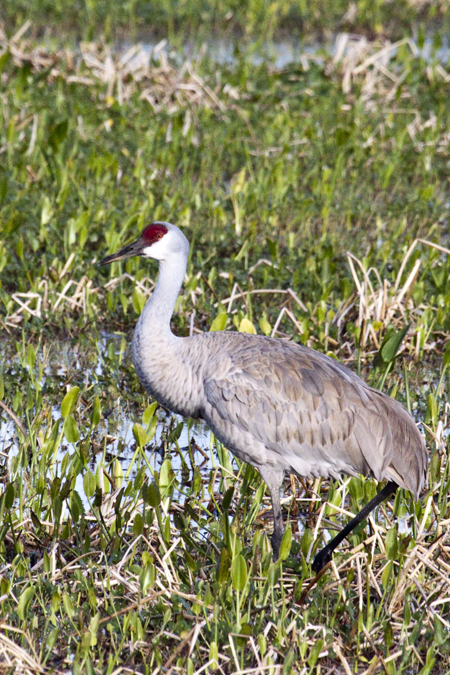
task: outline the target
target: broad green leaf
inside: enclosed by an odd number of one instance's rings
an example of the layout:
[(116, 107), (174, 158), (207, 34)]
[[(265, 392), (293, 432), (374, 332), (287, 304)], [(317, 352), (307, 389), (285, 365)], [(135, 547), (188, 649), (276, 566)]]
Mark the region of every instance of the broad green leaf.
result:
[(279, 559), (280, 562), (284, 561), (289, 555), (291, 547), (292, 541), (292, 531), (290, 527), (287, 527), (282, 540), (280, 548)]
[(217, 668), (219, 660), (218, 655), (218, 647), (216, 642), (212, 641), (210, 644), (209, 653), (210, 669)]
[(3, 72), (11, 57), (11, 53), (9, 47), (0, 57), (0, 73)]
[(71, 494), (70, 501), (70, 508), (72, 515), (73, 520), (76, 525), (81, 515), (85, 513), (84, 506), (78, 491), (74, 489)]
[(61, 406), (61, 414), (63, 418), (66, 418), (75, 408), (79, 392), (79, 387), (75, 386), (76, 387), (71, 388), (64, 397)]
[(145, 594), (154, 582), (156, 577), (156, 573), (154, 565), (150, 561), (144, 567), (139, 575), (139, 580), (142, 593)]
[(259, 326), (261, 330), (266, 336), (270, 336), (272, 332), (272, 327), (271, 325), (265, 317), (261, 317), (259, 321)]
[(314, 668), (315, 665), (318, 659), (318, 658), (323, 646), (323, 639), (318, 639), (312, 647), (310, 651), (310, 654), (307, 661), (310, 668)]
[(53, 210), (51, 202), (49, 198), (45, 196), (43, 203), (41, 213), (41, 225), (47, 225), (51, 221), (53, 214)]
[(241, 171), (234, 175), (230, 183), (230, 191), (232, 195), (236, 195), (243, 191), (245, 183), (246, 175), (246, 168), (244, 167)]
[(172, 481), (174, 474), (172, 467), (171, 460), (167, 459), (163, 461), (160, 472), (159, 483), (160, 489), (167, 489)]
[(134, 423), (132, 430), (134, 438), (138, 447), (143, 448), (146, 444), (146, 435), (145, 431), (142, 426), (138, 423)]
[(85, 474), (83, 478), (83, 485), (84, 491), (87, 497), (90, 498), (94, 495), (96, 487), (96, 480), (94, 474), (88, 470)]
[(148, 406), (144, 412), (142, 416), (142, 420), (145, 425), (148, 426), (152, 420), (153, 417), (158, 404), (156, 400), (155, 402)]
[(160, 503), (161, 499), (160, 491), (158, 485), (153, 481), (148, 487), (147, 493), (146, 495), (147, 503), (154, 508), (158, 507)]
[(123, 480), (123, 471), (122, 466), (119, 460), (116, 458), (114, 462), (113, 471), (113, 477), (116, 483), (116, 487), (119, 488), (122, 486)]
[(65, 139), (67, 135), (68, 129), (68, 120), (66, 119), (56, 124), (51, 128), (48, 139), (50, 145), (55, 152), (58, 150), (59, 146)]
[(132, 301), (133, 307), (136, 313), (140, 315), (146, 303), (146, 297), (141, 293), (137, 287), (135, 287), (132, 294)]
[(425, 422), (429, 424), (431, 422), (436, 425), (439, 415), (439, 405), (436, 396), (432, 393), (430, 393), (427, 398), (427, 408), (425, 418)]
[(11, 509), (14, 503), (15, 497), (15, 491), (14, 484), (10, 482), (9, 482), (6, 487), (5, 492), (5, 507), (7, 510)]
[(383, 589), (386, 589), (390, 579), (392, 571), (392, 565), (393, 565), (392, 561), (389, 561), (386, 565), (382, 573), (381, 578)]
[(215, 318), (212, 323), (210, 327), (210, 332), (221, 331), (222, 331), (226, 328), (227, 318), (227, 314), (224, 312), (220, 312)]
[(69, 414), (66, 418), (64, 424), (64, 434), (66, 438), (69, 443), (76, 443), (79, 438), (79, 433), (78, 429), (77, 424), (73, 416)]
[(256, 334), (256, 330), (253, 324), (249, 319), (245, 318), (243, 318), (240, 323), (238, 329), (239, 332), (249, 333), (252, 334)]
[(450, 339), (446, 344), (444, 349), (443, 360), (444, 365), (447, 366), (450, 362)]
[(230, 563), (230, 554), (229, 549), (225, 546), (223, 546), (221, 552), (219, 567), (217, 578), (219, 585), (222, 585), (227, 582), (229, 577)]
[(401, 344), (410, 327), (410, 323), (401, 330), (396, 332), (387, 339), (385, 343), (381, 346), (380, 353), (381, 357), (385, 363), (390, 363), (394, 359)]
[(96, 613), (90, 620), (89, 626), (90, 638), (90, 646), (94, 648), (97, 644), (97, 636), (99, 625), (100, 617), (100, 613)]
[(140, 513), (136, 513), (133, 523), (133, 534), (136, 536), (142, 535), (144, 524), (142, 515)]
[[(290, 648), (284, 659), (282, 673), (282, 675), (289, 675), (291, 674), (295, 658), (295, 653), (294, 649)], [(320, 649), (319, 652), (320, 654)]]
[(312, 530), (308, 528), (305, 528), (304, 532), (301, 539), (301, 546), (302, 552), (305, 558), (306, 558), (307, 555), (310, 549), (311, 543), (313, 542), (314, 538), (314, 534)]
[(96, 395), (94, 401), (91, 418), (91, 423), (93, 427), (97, 426), (99, 424), (101, 417), (101, 405), (100, 400), (98, 395)]
[(237, 591), (243, 591), (247, 583), (248, 574), (247, 569), (247, 565), (245, 560), (241, 554), (238, 554), (234, 559), (231, 566), (231, 573), (233, 588)]
[(398, 556), (398, 536), (396, 528), (392, 527), (387, 531), (385, 539), (386, 555), (387, 560), (397, 560)]
[(45, 646), (47, 650), (48, 654), (53, 648), (58, 638), (59, 634), (59, 628), (53, 628), (48, 635), (45, 641)]
[(223, 498), (222, 505), (223, 514), (224, 513), (228, 513), (228, 509), (229, 509), (234, 492), (234, 487), (230, 486), (227, 490)]
[(24, 620), (30, 603), (35, 594), (35, 588), (29, 585), (22, 593), (20, 596), (19, 601), (17, 608), (17, 612), (21, 620)]
[(73, 617), (75, 612), (73, 604), (70, 597), (67, 593), (63, 593), (63, 602), (64, 608), (69, 619)]

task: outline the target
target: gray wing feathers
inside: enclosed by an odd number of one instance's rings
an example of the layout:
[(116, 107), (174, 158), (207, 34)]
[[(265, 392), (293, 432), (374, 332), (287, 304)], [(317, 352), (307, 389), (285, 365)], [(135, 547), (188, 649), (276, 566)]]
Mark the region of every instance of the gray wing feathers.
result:
[[(257, 343), (251, 336), (237, 335), (240, 340), (228, 340), (229, 334), (215, 333), (216, 342), (224, 341), (231, 344), (219, 344), (206, 369), (204, 383), (206, 398), (211, 407), (209, 414), (212, 427), (224, 431), (221, 437), (226, 438), (228, 429), (233, 428), (233, 437), (229, 442), (230, 450), (239, 450), (239, 429), (243, 430), (247, 446), (250, 437), (274, 454), (274, 462), (286, 470), (305, 475), (337, 475), (341, 473), (372, 475), (378, 479), (387, 478), (410, 490), (417, 496), (422, 486), (426, 467), (426, 457), (423, 440), (412, 419), (400, 404), (368, 386), (349, 370), (329, 357), (297, 345), (268, 338), (258, 338)], [(258, 467), (258, 456), (253, 456), (253, 464)], [(242, 448), (247, 453), (251, 450)]]

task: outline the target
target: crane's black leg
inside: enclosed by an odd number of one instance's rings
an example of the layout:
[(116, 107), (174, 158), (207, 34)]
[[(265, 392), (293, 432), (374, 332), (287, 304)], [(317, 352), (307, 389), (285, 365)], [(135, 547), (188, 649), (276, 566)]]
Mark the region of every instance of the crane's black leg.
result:
[(386, 485), (346, 526), (321, 550), (316, 555), (312, 564), (312, 569), (317, 574), (327, 563), (331, 561), (333, 552), (335, 549), (360, 522), (366, 518), (371, 511), (391, 494), (397, 490), (398, 486), (394, 481), (390, 481)]
[(284, 476), (284, 472), (279, 472), (269, 467), (265, 466), (258, 469), (263, 479), (269, 487), (272, 502), (274, 522), (274, 529), (271, 540), (273, 549), (273, 557), (274, 561), (278, 560), (280, 548), (284, 533), (284, 527), (281, 508), (280, 497), (280, 490)]

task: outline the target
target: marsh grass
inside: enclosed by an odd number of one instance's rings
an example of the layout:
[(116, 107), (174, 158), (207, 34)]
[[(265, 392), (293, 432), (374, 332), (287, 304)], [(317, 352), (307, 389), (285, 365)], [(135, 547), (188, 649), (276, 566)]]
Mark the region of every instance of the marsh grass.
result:
[[(334, 56), (321, 53), (279, 69), (241, 49), (232, 64), (220, 65), (205, 54), (189, 63), (159, 47), (151, 56), (138, 46), (121, 53), (96, 44), (52, 51), (27, 40), (26, 30), (12, 38), (1, 35), (0, 218), (2, 361), (0, 384), (1, 418), (8, 430), (1, 445), (0, 546), (1, 665), (6, 672), (141, 673), (441, 673), (450, 670), (448, 391), (449, 336), (448, 183), (449, 142), (448, 65), (436, 59), (426, 61), (410, 39), (392, 45), (381, 39), (338, 37)], [(192, 243), (192, 254), (172, 325), (179, 335), (214, 329), (254, 331), (300, 342), (332, 354), (405, 404), (423, 425), (430, 453), (429, 483), (417, 505), (401, 490), (343, 544), (326, 573), (314, 580), (309, 565), (316, 550), (376, 493), (375, 481), (352, 478), (342, 482), (286, 480), (283, 506), (288, 527), (280, 563), (272, 563), (269, 541), (271, 508), (263, 483), (253, 469), (234, 461), (219, 443), (199, 444), (190, 422), (188, 447), (179, 447), (183, 425), (147, 401), (132, 369), (127, 346), (133, 325), (154, 285), (155, 269), (135, 260), (101, 271), (92, 263), (133, 238), (151, 217), (180, 223)], [(120, 420), (124, 412), (133, 419), (133, 446), (125, 449)], [(156, 465), (148, 459), (163, 444), (164, 455)], [(165, 428), (163, 443), (155, 440), (156, 421)]]
[(214, 2), (210, 0), (192, 0), (188, 2), (165, 2), (161, 0), (134, 0), (125, 3), (118, 0), (97, 0), (89, 2), (72, 2), (68, 0), (3, 0), (1, 17), (11, 34), (30, 20), (36, 35), (56, 33), (51, 27), (59, 26), (58, 36), (91, 40), (100, 35), (110, 41), (147, 36), (170, 36), (171, 40), (206, 39), (219, 35), (231, 40), (237, 36), (241, 40), (249, 38), (261, 43), (275, 35), (326, 35), (337, 30), (368, 35), (372, 38), (383, 34), (395, 39), (414, 32), (425, 33), (426, 27), (440, 28), (444, 35), (448, 27), (449, 8), (445, 0), (434, 2), (426, 0), (399, 0), (392, 2), (377, 0), (373, 2), (340, 0), (330, 3), (323, 0), (274, 0), (267, 2), (252, 0)]

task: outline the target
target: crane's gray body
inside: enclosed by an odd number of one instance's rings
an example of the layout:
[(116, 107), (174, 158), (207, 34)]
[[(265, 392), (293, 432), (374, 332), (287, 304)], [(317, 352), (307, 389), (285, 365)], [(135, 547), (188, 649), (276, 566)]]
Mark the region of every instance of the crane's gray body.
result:
[(270, 488), (274, 511), (274, 551), (277, 556), (284, 528), (280, 505), (279, 490), (285, 473), (318, 477), (337, 477), (343, 474), (373, 476), (378, 480), (386, 479), (410, 490), (417, 499), (424, 482), (427, 459), (424, 441), (412, 418), (399, 403), (367, 385), (351, 371), (333, 359), (300, 345), (272, 338), (241, 333), (221, 332), (178, 338), (171, 333), (170, 320), (185, 273), (189, 250), (188, 241), (178, 228), (168, 223), (157, 223), (149, 227), (158, 231), (147, 247), (145, 237), (106, 259), (103, 263), (137, 254), (157, 259), (160, 267), (158, 282), (138, 321), (133, 338), (133, 361), (140, 380), (147, 391), (166, 407), (184, 416), (204, 419), (220, 441), (240, 459), (256, 467)]
[(163, 345), (142, 333), (138, 325), (133, 342), (133, 357), (138, 376), (146, 390), (164, 406), (184, 416), (204, 419), (220, 441), (240, 459), (254, 466), (262, 473), (269, 468), (276, 473), (292, 473), (306, 477), (338, 477), (342, 474), (374, 476), (377, 480), (388, 479), (411, 491), (416, 497), (422, 485), (426, 464), (423, 439), (411, 417), (399, 403), (367, 385), (351, 371), (333, 359), (302, 346), (272, 338), (239, 333), (216, 332), (187, 338), (174, 338)]

